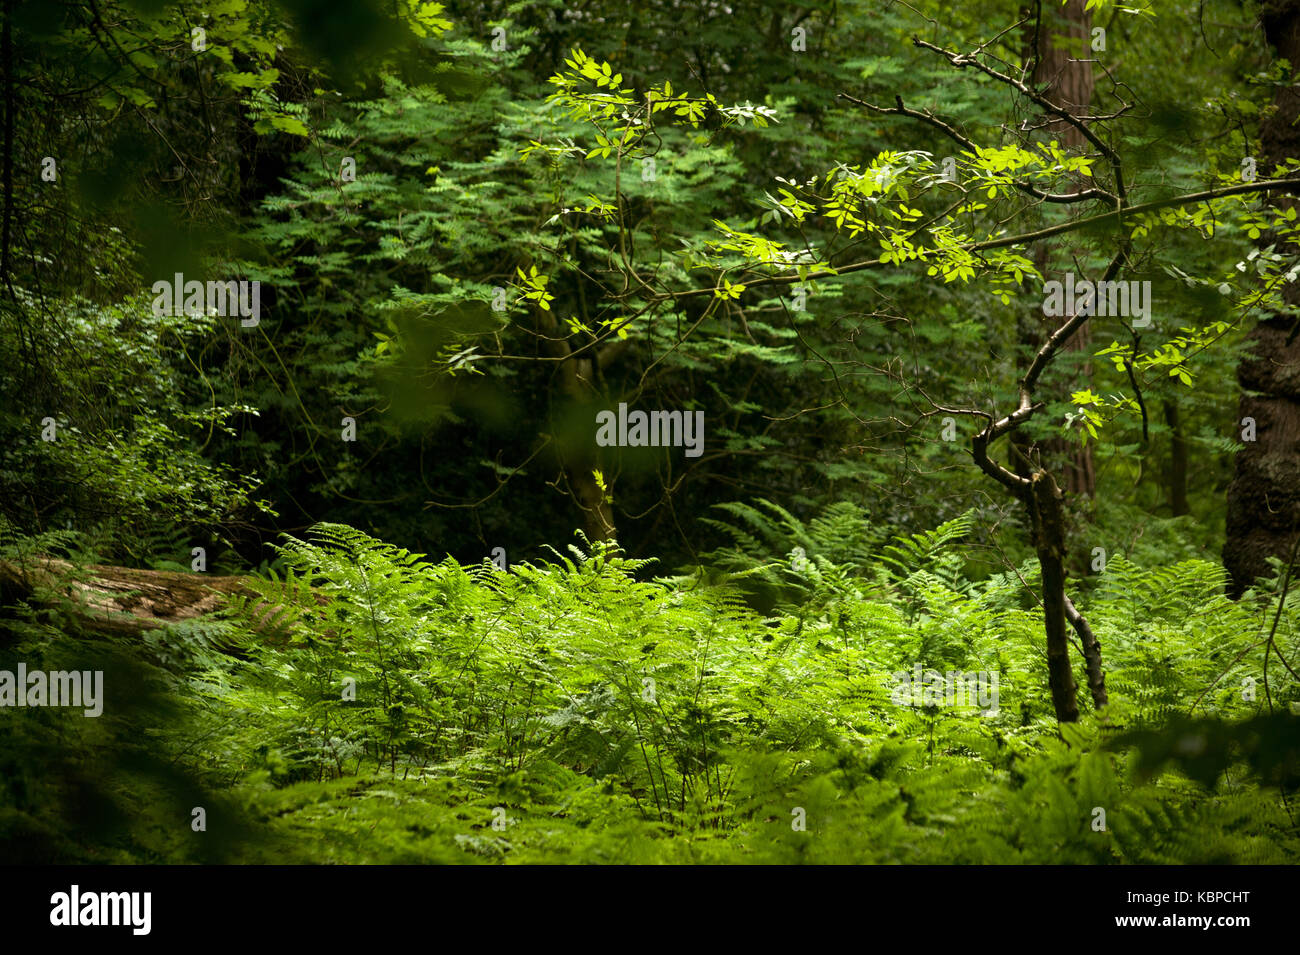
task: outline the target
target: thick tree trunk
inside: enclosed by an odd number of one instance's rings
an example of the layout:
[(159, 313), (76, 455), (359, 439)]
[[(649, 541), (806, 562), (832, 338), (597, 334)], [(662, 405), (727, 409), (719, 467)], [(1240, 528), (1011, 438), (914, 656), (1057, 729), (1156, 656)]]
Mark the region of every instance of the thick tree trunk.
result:
[[(1240, 432), (1242, 418), (1254, 419), (1256, 441), (1246, 441), (1236, 457), (1235, 477), (1228, 491), (1224, 564), (1230, 575), (1229, 593), (1235, 597), (1249, 587), (1255, 578), (1269, 574), (1268, 557), (1287, 555), (1300, 528), (1300, 336), (1286, 343), (1297, 319), (1277, 315), (1260, 321), (1247, 339), (1247, 353), (1238, 367), (1238, 380), (1243, 392), (1234, 431)], [(1277, 87), (1273, 110), (1261, 126), (1262, 154), (1258, 166), (1271, 175), (1275, 164), (1289, 157), (1300, 156), (1300, 88), (1293, 77), (1300, 66), (1300, 0), (1272, 0), (1263, 4), (1263, 28), (1278, 57), (1291, 61), (1293, 73), (1290, 84)], [(1300, 287), (1291, 282), (1282, 293), (1288, 305), (1300, 304)], [(1272, 202), (1283, 209), (1297, 205), (1296, 195), (1276, 195)]]

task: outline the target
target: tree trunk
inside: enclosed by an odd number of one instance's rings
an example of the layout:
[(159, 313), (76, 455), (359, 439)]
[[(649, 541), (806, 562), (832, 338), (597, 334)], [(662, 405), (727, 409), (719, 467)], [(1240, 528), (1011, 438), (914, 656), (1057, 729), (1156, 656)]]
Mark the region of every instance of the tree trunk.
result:
[[(1246, 441), (1236, 457), (1235, 477), (1228, 490), (1224, 564), (1230, 575), (1229, 593), (1236, 598), (1258, 577), (1269, 575), (1268, 557), (1287, 555), (1300, 527), (1300, 337), (1287, 342), (1297, 319), (1276, 315), (1260, 321), (1248, 337), (1245, 355), (1238, 368), (1238, 380), (1243, 392), (1234, 429), (1240, 435), (1244, 418), (1254, 419), (1255, 441)], [(1261, 128), (1262, 152), (1258, 166), (1270, 176), (1276, 163), (1300, 154), (1300, 89), (1293, 79), (1300, 64), (1300, 0), (1272, 0), (1263, 4), (1263, 30), (1277, 57), (1291, 61), (1292, 82), (1278, 87), (1273, 102), (1275, 110), (1266, 117)], [(1300, 304), (1300, 286), (1292, 282), (1284, 287), (1283, 298), (1288, 305)], [(1296, 195), (1278, 194), (1272, 202), (1283, 209), (1297, 205)], [(1296, 250), (1282, 248), (1281, 254), (1295, 254)]]
[[(1094, 86), (1091, 64), (1084, 59), (1091, 32), (1091, 14), (1085, 9), (1087, 0), (1069, 0), (1063, 10), (1058, 1), (1041, 6), (1038, 29), (1029, 39), (1034, 59), (1032, 81), (1053, 104), (1076, 116), (1086, 116), (1090, 110)], [(1091, 445), (1082, 446), (1066, 438), (1054, 438), (1045, 442), (1044, 453), (1050, 467), (1061, 470), (1065, 478), (1065, 490), (1073, 496), (1094, 497), (1096, 488), (1096, 469)], [(1079, 148), (1085, 143), (1077, 129), (1061, 119), (1047, 123), (1046, 131), (1066, 148)], [(1043, 242), (1035, 250), (1035, 265), (1046, 280), (1063, 278), (1059, 272), (1050, 272), (1051, 242)], [(1090, 324), (1086, 324), (1065, 345), (1065, 352), (1085, 352), (1091, 344)], [(1044, 334), (1038, 327), (1031, 327), (1028, 339), (1032, 352), (1040, 345)], [(1078, 373), (1084, 380), (1091, 376), (1090, 364), (1084, 363)], [(1079, 188), (1087, 184), (1080, 178)]]
[[(1058, 722), (1078, 722), (1077, 686), (1073, 676), (1067, 625), (1073, 626), (1081, 638), (1094, 705), (1099, 708), (1107, 703), (1099, 645), (1087, 624), (1066, 595), (1065, 559), (1067, 551), (1064, 497), (1051, 472), (1063, 471), (1068, 493), (1090, 497), (1095, 493), (1096, 477), (1091, 446), (1082, 447), (1066, 438), (1052, 438), (1037, 451), (1024, 435), (1014, 430), (1010, 436), (1015, 473), (1030, 482), (1022, 498), (1030, 516), (1031, 538), (1040, 566), (1050, 694)], [(1037, 23), (1027, 37), (1027, 49), (1033, 63), (1032, 81), (1050, 102), (1078, 117), (1088, 115), (1094, 86), (1091, 65), (1083, 58), (1092, 23), (1084, 0), (1069, 0), (1063, 11), (1059, 5), (1039, 3)], [(1041, 315), (1029, 316), (1020, 329), (1021, 343), (1036, 353), (1056, 329), (1045, 327)], [(1067, 148), (1083, 146), (1084, 140), (1077, 129), (1060, 119), (1047, 123), (1046, 132)], [(1046, 280), (1050, 278), (1051, 244), (1041, 242), (1034, 251), (1035, 264)], [(1064, 352), (1086, 351), (1090, 341), (1089, 328), (1086, 324), (1063, 344)], [(1080, 370), (1085, 377), (1091, 372), (1086, 363)]]
[(1064, 604), (1066, 618), (1079, 636), (1085, 660), (1089, 688), (1095, 709), (1100, 709), (1107, 705), (1108, 701), (1099, 643), (1086, 620), (1075, 607), (1069, 597), (1065, 595)]
[(1042, 572), (1042, 600), (1044, 616), (1050, 691), (1058, 722), (1077, 722), (1079, 717), (1075, 685), (1069, 653), (1069, 643), (1066, 631), (1068, 599), (1065, 595), (1065, 537), (1062, 493), (1048, 472), (1040, 470), (1033, 475), (1031, 488), (1025, 496), (1031, 514), (1032, 540)]

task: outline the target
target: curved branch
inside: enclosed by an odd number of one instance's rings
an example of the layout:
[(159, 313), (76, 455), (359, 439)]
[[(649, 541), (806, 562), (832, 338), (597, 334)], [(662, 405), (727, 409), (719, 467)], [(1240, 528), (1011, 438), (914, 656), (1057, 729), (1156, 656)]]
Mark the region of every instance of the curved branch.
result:
[[(956, 246), (960, 250), (975, 253), (1029, 243), (1062, 234), (1118, 221), (1125, 215), (1131, 215), (1237, 195), (1279, 190), (1300, 192), (1300, 178), (1282, 179), (1245, 183), (1126, 206), (1095, 215), (1032, 231)], [(797, 274), (746, 278), (746, 287), (800, 284), (883, 267), (879, 259), (870, 259), (840, 267), (831, 272), (815, 273), (802, 277)], [(659, 293), (653, 301), (715, 295), (718, 289), (711, 286), (705, 288)]]

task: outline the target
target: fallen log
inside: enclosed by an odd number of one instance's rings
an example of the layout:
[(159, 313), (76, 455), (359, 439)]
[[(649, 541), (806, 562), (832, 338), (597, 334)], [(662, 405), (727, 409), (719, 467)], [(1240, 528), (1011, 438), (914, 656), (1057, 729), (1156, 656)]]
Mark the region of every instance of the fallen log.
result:
[(6, 607), (21, 599), (39, 605), (59, 605), (87, 628), (101, 633), (128, 636), (208, 615), (225, 607), (230, 597), (236, 595), (256, 599), (260, 596), (246, 586), (244, 577), (147, 570), (101, 565), (76, 566), (70, 561), (41, 556), (19, 561), (0, 561), (0, 594)]

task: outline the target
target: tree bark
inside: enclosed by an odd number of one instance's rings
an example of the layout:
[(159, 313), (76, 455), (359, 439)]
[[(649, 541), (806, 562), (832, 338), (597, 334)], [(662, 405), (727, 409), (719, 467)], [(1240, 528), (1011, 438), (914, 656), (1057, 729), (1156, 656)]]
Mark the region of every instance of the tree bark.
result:
[(1063, 600), (1066, 618), (1079, 636), (1085, 659), (1089, 689), (1095, 709), (1099, 709), (1107, 705), (1108, 701), (1101, 655), (1101, 645), (1093, 633), (1087, 621), (1075, 607), (1067, 595)]
[[(1086, 0), (1069, 0), (1063, 9), (1059, 3), (1040, 4), (1036, 27), (1030, 39), (1034, 65), (1032, 81), (1050, 102), (1076, 116), (1086, 116), (1090, 109), (1095, 85), (1091, 65), (1083, 56), (1091, 35), (1091, 15), (1086, 9)], [(1096, 469), (1091, 445), (1082, 446), (1065, 438), (1053, 438), (1045, 442), (1044, 453), (1054, 469), (1059, 468), (1064, 474), (1066, 491), (1074, 496), (1094, 497), (1096, 488)], [(1077, 128), (1060, 119), (1047, 123), (1046, 131), (1066, 148), (1081, 148), (1085, 141)], [(1045, 279), (1062, 277), (1059, 272), (1048, 275), (1052, 242), (1043, 242), (1035, 250), (1035, 264)], [(1063, 347), (1066, 352), (1085, 352), (1091, 344), (1091, 327), (1086, 323)], [(1032, 351), (1041, 345), (1043, 332), (1032, 326), (1025, 330)], [(1091, 374), (1090, 364), (1084, 363), (1078, 373), (1087, 380)], [(1058, 16), (1064, 21), (1059, 24), (1053, 22)], [(1087, 185), (1080, 178), (1079, 189)]]
[[(1297, 319), (1277, 314), (1261, 320), (1247, 338), (1246, 353), (1238, 368), (1238, 381), (1243, 391), (1234, 430), (1240, 433), (1243, 418), (1254, 420), (1256, 441), (1246, 441), (1236, 457), (1234, 478), (1228, 491), (1224, 564), (1230, 575), (1229, 594), (1239, 597), (1257, 577), (1269, 575), (1268, 557), (1287, 555), (1300, 527), (1300, 337), (1291, 338)], [(1274, 165), (1286, 158), (1300, 155), (1300, 88), (1294, 79), (1300, 70), (1300, 0), (1270, 0), (1262, 5), (1264, 34), (1279, 58), (1288, 59), (1292, 67), (1291, 83), (1278, 87), (1271, 111), (1261, 125), (1262, 156), (1257, 166), (1271, 176)], [(1283, 298), (1287, 305), (1300, 304), (1300, 286), (1292, 282), (1284, 287)], [(1279, 208), (1295, 207), (1298, 202), (1296, 194), (1277, 194), (1271, 202)], [(1296, 249), (1280, 248), (1282, 254), (1296, 254)]]
[[(143, 570), (92, 564), (79, 573), (69, 561), (40, 557), (21, 562), (0, 560), (0, 596), (6, 606), (22, 599), (45, 605), (61, 605), (86, 629), (109, 635), (132, 636), (209, 614), (225, 607), (230, 597), (237, 595), (256, 600), (257, 594), (245, 586), (243, 577)], [(273, 608), (266, 607), (254, 614), (253, 625), (256, 630), (260, 621), (269, 632)]]
[[(1015, 474), (1028, 482), (1021, 496), (1030, 516), (1031, 539), (1040, 565), (1049, 685), (1057, 722), (1078, 722), (1079, 712), (1066, 622), (1080, 632), (1094, 705), (1099, 708), (1107, 703), (1099, 644), (1065, 592), (1066, 527), (1063, 494), (1050, 472), (1061, 469), (1069, 494), (1090, 497), (1095, 494), (1096, 474), (1091, 448), (1059, 437), (1047, 440), (1039, 452), (1019, 430), (1010, 433)], [(1089, 114), (1094, 84), (1091, 67), (1083, 55), (1092, 27), (1085, 0), (1069, 0), (1063, 10), (1056, 4), (1037, 4), (1038, 17), (1027, 39), (1028, 56), (1032, 57), (1032, 82), (1051, 103), (1077, 117)], [(1044, 327), (1040, 316), (1028, 316), (1020, 331), (1021, 342), (1036, 354), (1058, 329)], [(1078, 129), (1059, 118), (1046, 124), (1046, 132), (1067, 148), (1080, 148), (1085, 142)], [(1060, 346), (1062, 351), (1077, 352), (1087, 349), (1091, 337), (1086, 323)], [(1046, 280), (1049, 276), (1050, 243), (1040, 243), (1035, 250), (1035, 264)], [(1080, 371), (1087, 377), (1091, 369), (1085, 364)], [(1059, 11), (1060, 23), (1052, 11)]]
[(1065, 596), (1065, 537), (1062, 493), (1048, 472), (1037, 471), (1025, 499), (1031, 514), (1032, 540), (1040, 565), (1042, 577), (1042, 594), (1050, 691), (1058, 722), (1078, 722), (1079, 714), (1066, 629), (1066, 607), (1069, 599)]

